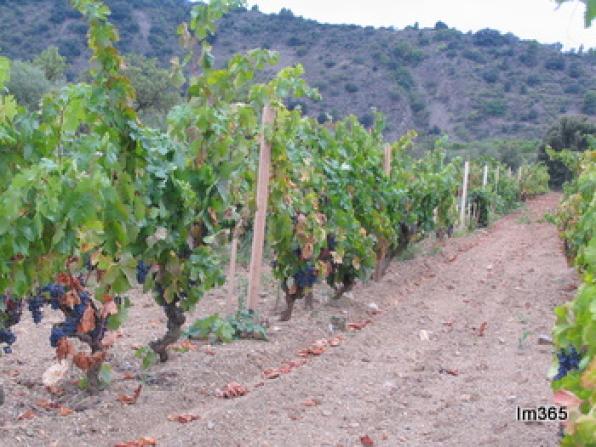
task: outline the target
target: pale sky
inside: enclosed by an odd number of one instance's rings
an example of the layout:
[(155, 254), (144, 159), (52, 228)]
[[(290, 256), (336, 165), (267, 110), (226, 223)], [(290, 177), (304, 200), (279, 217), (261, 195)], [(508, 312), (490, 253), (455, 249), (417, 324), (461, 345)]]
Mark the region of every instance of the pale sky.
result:
[(496, 29), (504, 33), (510, 32), (523, 39), (534, 39), (542, 43), (562, 43), (565, 49), (577, 48), (582, 44), (587, 48), (596, 47), (596, 22), (590, 29), (585, 29), (583, 19), (585, 4), (575, 1), (565, 4), (558, 8), (554, 0), (364, 0), (249, 0), (249, 6), (257, 4), (260, 10), (267, 13), (277, 13), (283, 7), (290, 8), (295, 15), (313, 19), (325, 23), (341, 23), (402, 28), (419, 21), (420, 27), (432, 27), (439, 19), (449, 26), (464, 32), (488, 28)]

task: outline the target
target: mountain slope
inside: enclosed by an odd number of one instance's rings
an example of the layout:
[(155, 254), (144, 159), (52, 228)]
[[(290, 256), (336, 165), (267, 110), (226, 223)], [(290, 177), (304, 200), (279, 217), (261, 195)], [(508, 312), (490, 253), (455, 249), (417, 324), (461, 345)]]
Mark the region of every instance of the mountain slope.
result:
[[(489, 30), (465, 34), (439, 23), (434, 29), (379, 29), (349, 25), (327, 25), (293, 16), (288, 9), (269, 16), (252, 9), (232, 12), (222, 22), (214, 43), (220, 64), (232, 53), (258, 47), (270, 48), (281, 52), (281, 66), (302, 63), (305, 67), (307, 80), (322, 91), (323, 100), (317, 103), (301, 102), (303, 109), (309, 114), (324, 119), (325, 113), (335, 116), (355, 113), (365, 124), (372, 119), (370, 107), (375, 107), (387, 115), (388, 136), (393, 137), (412, 127), (430, 134), (445, 132), (462, 141), (493, 137), (533, 138), (542, 136), (550, 124), (562, 113), (594, 113), (595, 106), (589, 102), (596, 89), (596, 51), (563, 54), (558, 45), (544, 45)], [(49, 45), (56, 45), (72, 64), (70, 75), (72, 79), (86, 64), (85, 25), (66, 0), (0, 0), (0, 15), (4, 23), (0, 33), (0, 52), (13, 58), (30, 59)], [(190, 4), (183, 0), (107, 0), (113, 12), (112, 19), (120, 30), (122, 51), (139, 53), (158, 58), (165, 64), (179, 51), (175, 30), (177, 25), (188, 18)]]

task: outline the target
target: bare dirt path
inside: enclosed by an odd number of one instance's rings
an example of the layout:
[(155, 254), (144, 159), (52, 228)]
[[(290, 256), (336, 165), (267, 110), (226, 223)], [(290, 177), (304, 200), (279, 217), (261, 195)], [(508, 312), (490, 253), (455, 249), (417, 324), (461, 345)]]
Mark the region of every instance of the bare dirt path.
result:
[[(281, 324), (272, 319), (270, 343), (247, 341), (174, 355), (171, 361), (131, 380), (120, 380), (122, 373), (139, 371), (129, 346), (146, 341), (161, 331), (160, 314), (139, 296), (126, 330), (111, 360), (117, 380), (99, 398), (88, 398), (69, 387), (60, 401), (76, 412), (64, 418), (37, 408), (35, 418), (18, 422), (15, 417), (35, 405), (36, 399), (49, 397), (39, 384), (42, 370), (50, 364), (51, 355), (45, 346), (36, 348), (33, 326), (20, 328), (21, 346), (11, 361), (0, 360), (0, 378), (8, 387), (7, 404), (0, 408), (0, 446), (112, 446), (117, 442), (151, 435), (162, 446), (309, 446), (348, 447), (364, 445), (360, 438), (367, 434), (376, 446), (557, 446), (557, 423), (529, 424), (515, 421), (515, 406), (533, 407), (552, 403), (547, 373), (551, 360), (550, 346), (537, 345), (538, 335), (551, 333), (554, 306), (571, 297), (577, 279), (564, 260), (555, 227), (543, 222), (544, 213), (555, 208), (560, 197), (553, 193), (529, 202), (525, 208), (497, 222), (490, 229), (452, 240), (443, 245), (430, 244), (413, 260), (393, 264), (383, 281), (357, 287), (353, 299), (345, 299), (335, 307), (318, 303), (312, 313), (299, 308), (293, 321)], [(273, 380), (262, 379), (262, 370), (297, 357), (296, 352), (316, 340), (329, 337), (329, 317), (343, 314), (351, 321), (372, 320), (363, 330), (345, 333), (341, 346), (328, 348), (321, 356), (309, 358), (306, 364)], [(217, 398), (215, 390), (233, 380), (249, 387), (248, 395), (234, 399)], [(137, 404), (124, 406), (115, 400), (116, 395), (133, 390), (140, 378), (146, 383)], [(201, 315), (222, 307), (224, 291), (217, 291), (197, 310)], [(201, 419), (182, 426), (167, 420), (167, 414), (192, 413)], [(270, 310), (274, 299), (273, 288), (260, 305)], [(25, 350), (39, 349), (39, 357), (32, 360)], [(380, 308), (380, 314), (370, 315), (371, 302)]]

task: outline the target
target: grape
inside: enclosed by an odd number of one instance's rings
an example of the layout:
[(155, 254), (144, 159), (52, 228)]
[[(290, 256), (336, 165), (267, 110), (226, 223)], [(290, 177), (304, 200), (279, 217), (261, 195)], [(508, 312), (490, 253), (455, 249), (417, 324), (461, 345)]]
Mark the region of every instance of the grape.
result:
[(151, 268), (151, 266), (144, 263), (144, 261), (139, 261), (136, 268), (137, 272), (137, 280), (139, 284), (144, 284), (148, 273)]
[(557, 357), (559, 362), (559, 367), (557, 375), (554, 378), (554, 380), (559, 380), (563, 378), (571, 371), (579, 369), (580, 356), (576, 349), (573, 346), (568, 349), (564, 349), (557, 353)]
[(294, 276), (295, 283), (302, 288), (310, 288), (315, 284), (317, 279), (317, 275), (315, 270), (313, 266), (307, 265), (306, 267), (298, 271)]
[(45, 301), (41, 295), (36, 296), (28, 299), (28, 308), (32, 315), (34, 321), (37, 325), (42, 321), (43, 313), (43, 306), (45, 303)]
[(9, 346), (5, 346), (3, 349), (5, 354), (11, 354), (12, 352), (12, 348)]
[(336, 242), (335, 235), (331, 234), (328, 234), (327, 237), (327, 248), (332, 251), (335, 250), (336, 246)]
[(58, 284), (49, 284), (42, 288), (41, 291), (43, 293), (49, 293), (51, 298), (51, 307), (53, 310), (57, 310), (60, 308), (60, 304), (59, 299), (65, 294), (65, 290), (63, 286)]
[(0, 329), (0, 343), (7, 343), (5, 344), (11, 345), (16, 341), (16, 337), (12, 332), (11, 330), (7, 329)]

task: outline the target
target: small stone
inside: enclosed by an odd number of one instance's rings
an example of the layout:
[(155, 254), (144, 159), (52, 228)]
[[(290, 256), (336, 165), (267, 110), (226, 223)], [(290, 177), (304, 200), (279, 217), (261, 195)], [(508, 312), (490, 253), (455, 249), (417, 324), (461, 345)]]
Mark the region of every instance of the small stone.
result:
[(361, 425), (360, 424), (356, 422), (353, 422), (348, 425), (352, 428), (357, 428)]
[(374, 311), (372, 312), (377, 312), (379, 311), (379, 307), (376, 303), (372, 302), (374, 303), (369, 303), (368, 306), (369, 310)]
[(505, 339), (501, 337), (500, 338), (499, 336), (498, 341), (500, 344), (505, 344)]
[(517, 398), (517, 396), (513, 395), (511, 395), (507, 397), (507, 401), (510, 402), (514, 402)]
[(324, 416), (328, 417), (332, 415), (332, 412), (328, 410), (323, 410), (322, 412), (323, 416)]
[(540, 335), (538, 338), (538, 344), (541, 345), (552, 345), (553, 343), (553, 342), (552, 338), (546, 335)]
[(207, 427), (209, 430), (213, 430), (215, 426), (215, 423), (212, 421), (208, 421), (207, 426)]
[(429, 332), (425, 330), (420, 330), (419, 333), (419, 337), (421, 341), (429, 341), (430, 339)]
[(490, 264), (485, 268), (489, 271), (491, 271), (493, 269), (493, 265), (491, 264)]

